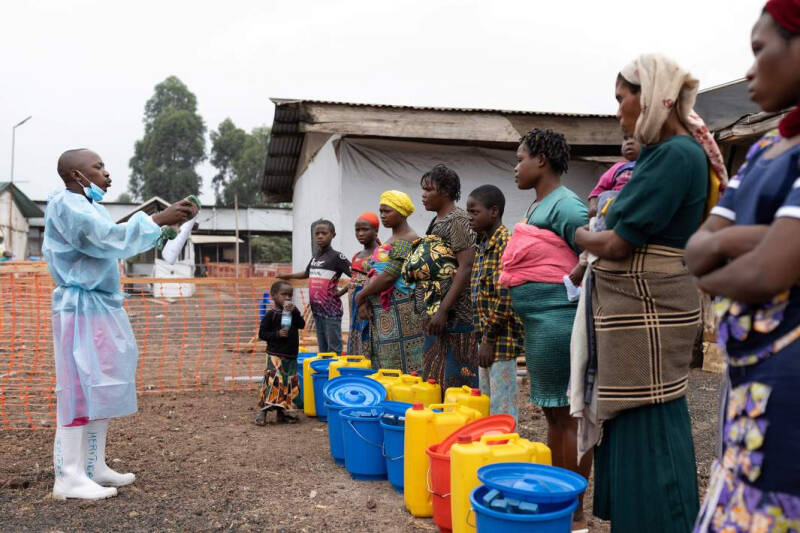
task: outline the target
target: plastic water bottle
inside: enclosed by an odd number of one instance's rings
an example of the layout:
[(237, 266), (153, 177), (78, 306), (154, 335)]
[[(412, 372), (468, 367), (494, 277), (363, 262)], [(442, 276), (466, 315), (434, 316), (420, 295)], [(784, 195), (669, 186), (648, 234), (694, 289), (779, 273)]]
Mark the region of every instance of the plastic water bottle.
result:
[(281, 329), (290, 329), (292, 322), (292, 312), (284, 308), (282, 312), (281, 319)]

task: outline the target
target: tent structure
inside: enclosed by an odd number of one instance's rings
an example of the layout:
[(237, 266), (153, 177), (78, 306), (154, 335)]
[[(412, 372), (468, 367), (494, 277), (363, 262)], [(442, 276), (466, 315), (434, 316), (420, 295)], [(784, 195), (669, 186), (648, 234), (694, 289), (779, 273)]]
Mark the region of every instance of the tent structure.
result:
[[(311, 223), (321, 217), (331, 220), (338, 230), (332, 246), (349, 256), (360, 248), (353, 231), (354, 219), (365, 210), (377, 211), (379, 194), (388, 188), (408, 192), (418, 209), (408, 220), (417, 233), (424, 233), (432, 216), (422, 208), (420, 182), (421, 175), (438, 163), (445, 163), (459, 174), (462, 184), (462, 208), (469, 192), (479, 185), (490, 183), (503, 189), (507, 199), (505, 223), (510, 226), (520, 220), (535, 198), (533, 191), (519, 191), (512, 177), (519, 137), (532, 128), (550, 128), (564, 133), (571, 146), (572, 159), (564, 183), (584, 198), (610, 162), (618, 160), (621, 135), (616, 118), (610, 115), (550, 113), (376, 105), (300, 100), (272, 99), (276, 107), (263, 185), (264, 192), (271, 201), (293, 201), (293, 268), (304, 268), (312, 256)], [(379, 235), (385, 239), (390, 235), (383, 227)]]

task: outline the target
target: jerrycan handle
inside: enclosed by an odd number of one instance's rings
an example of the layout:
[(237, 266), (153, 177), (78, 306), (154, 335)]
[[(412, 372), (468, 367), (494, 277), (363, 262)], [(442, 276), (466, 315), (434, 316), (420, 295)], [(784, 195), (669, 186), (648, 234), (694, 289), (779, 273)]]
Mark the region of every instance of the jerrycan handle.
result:
[(514, 441), (518, 441), (520, 438), (519, 434), (515, 433), (509, 433), (503, 434), (489, 435), (485, 434), (481, 436), (480, 442), (483, 444), (496, 443), (501, 443), (500, 441), (510, 442)]
[(452, 411), (461, 407), (458, 403), (437, 403), (435, 404), (429, 404), (428, 407), (429, 409), (434, 410), (432, 409), (448, 410)]
[(398, 377), (398, 378), (402, 376), (402, 371), (397, 369), (380, 369), (377, 371), (377, 375), (382, 376), (393, 376)]
[(400, 375), (400, 380), (405, 383), (410, 383), (412, 384), (420, 382), (422, 380), (419, 377), (410, 375)]
[(364, 360), (364, 356), (360, 355), (353, 355), (351, 356), (345, 356), (344, 359), (347, 362), (351, 363), (360, 362)]
[(472, 388), (474, 388), (468, 385), (464, 385), (461, 387), (461, 391), (462, 390), (468, 394), (468, 395), (471, 394)]

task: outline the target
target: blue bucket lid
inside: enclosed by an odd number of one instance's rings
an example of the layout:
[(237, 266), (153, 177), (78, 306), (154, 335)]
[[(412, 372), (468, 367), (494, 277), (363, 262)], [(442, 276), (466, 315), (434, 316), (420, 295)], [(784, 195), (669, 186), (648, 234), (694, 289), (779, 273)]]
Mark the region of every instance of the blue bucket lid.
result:
[(481, 467), (477, 473), (479, 480), (492, 489), (497, 489), (507, 496), (513, 496), (533, 503), (553, 503), (570, 501), (585, 491), (588, 482), (581, 476), (568, 470), (553, 466), (519, 462), (517, 463), (500, 463)]
[(413, 406), (411, 403), (392, 401), (382, 401), (381, 405), (384, 415), (390, 415), (396, 417), (405, 417), (406, 411)]
[(328, 402), (346, 407), (373, 406), (379, 405), (386, 398), (386, 390), (383, 385), (369, 378), (357, 376), (340, 376), (328, 382), (323, 388), (323, 395)]
[(302, 361), (306, 359), (311, 357), (315, 357), (319, 354), (316, 353), (305, 352), (301, 353), (298, 353), (297, 358), (298, 361)]
[(313, 361), (310, 364), (311, 368), (316, 372), (321, 373), (327, 373), (329, 370), (329, 366), (333, 359), (323, 359), (319, 360)]
[(344, 409), (340, 412), (340, 416), (347, 418), (370, 420), (374, 420), (381, 416), (382, 410), (380, 406), (359, 406), (357, 407), (351, 407)]

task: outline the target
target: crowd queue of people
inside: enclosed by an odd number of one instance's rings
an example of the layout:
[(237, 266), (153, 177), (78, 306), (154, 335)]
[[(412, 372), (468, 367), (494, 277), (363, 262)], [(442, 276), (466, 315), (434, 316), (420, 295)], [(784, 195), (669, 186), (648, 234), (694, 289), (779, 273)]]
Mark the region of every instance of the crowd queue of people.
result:
[[(519, 189), (531, 191), (531, 206), (511, 232), (503, 223), (505, 199), (499, 188), (489, 183), (470, 191), (461, 209), (461, 184), (456, 171), (438, 164), (419, 178), (422, 206), (434, 216), (421, 236), (406, 221), (416, 208), (409, 193), (390, 189), (375, 200), (379, 215), (367, 211), (354, 221), (357, 240), (364, 246), (350, 260), (330, 247), (337, 230), (329, 220), (312, 225), (317, 251), (305, 270), (285, 277), (307, 279), (320, 351), (342, 352), (342, 296), (348, 294), (352, 314), (347, 353), (368, 355), (373, 367), (415, 372), (446, 386), (478, 386), (491, 397), (491, 412), (517, 415), (516, 359), (524, 355), (530, 380), (529, 400), (544, 411), (553, 463), (589, 477), (594, 462), (594, 515), (611, 521), (612, 532), (744, 531), (767, 532), (800, 531), (800, 412), (795, 394), (800, 378), (800, 72), (800, 0), (769, 0), (750, 33), (755, 61), (747, 74), (751, 99), (769, 114), (789, 110), (777, 129), (755, 143), (730, 181), (717, 144), (693, 108), (699, 82), (671, 58), (644, 54), (619, 70), (614, 84), (625, 159), (602, 175), (586, 204), (565, 185), (571, 150), (562, 133), (534, 128), (520, 139), (514, 176)], [(116, 473), (104, 461), (108, 420), (136, 412), (136, 341), (122, 302), (117, 260), (148, 250), (162, 242), (165, 226), (183, 223), (196, 215), (196, 206), (187, 198), (152, 216), (137, 212), (127, 223), (115, 224), (100, 203), (112, 181), (99, 155), (87, 149), (65, 151), (57, 163), (65, 188), (51, 195), (46, 210), (43, 253), (57, 286), (52, 301), (58, 426), (54, 438), (54, 498), (103, 499), (135, 481), (133, 473)], [(702, 320), (701, 292), (715, 297), (719, 343), (725, 349), (727, 364), (720, 411), (719, 451), (702, 506), (686, 397), (690, 362)], [(258, 335), (267, 342), (267, 371), (260, 391), (260, 424), (271, 409), (281, 422), (296, 422), (298, 331), (306, 326), (303, 314), (292, 305), (293, 286), (282, 280), (272, 286), (273, 307), (266, 312)], [(574, 529), (586, 527), (582, 504), (574, 514)], [(392, 232), (384, 243), (378, 239), (379, 223)], [(342, 274), (351, 278), (348, 287), (338, 287)]]
[[(586, 205), (568, 186), (569, 145), (561, 133), (534, 128), (520, 140), (514, 177), (519, 189), (534, 192), (528, 212), (509, 214), (520, 222), (511, 231), (504, 223), (505, 195), (493, 184), (471, 190), (462, 209), (460, 179), (455, 171), (440, 163), (420, 177), (420, 191), (386, 191), (376, 201), (379, 215), (369, 211), (355, 218), (355, 234), (362, 247), (350, 260), (330, 247), (337, 230), (329, 220), (318, 220), (312, 228), (318, 250), (305, 270), (285, 277), (307, 278), (320, 351), (341, 351), (342, 295), (348, 294), (352, 314), (346, 352), (370, 357), (373, 367), (415, 372), (446, 387), (469, 385), (491, 395), (491, 412), (518, 416), (516, 359), (524, 355), (530, 382), (529, 400), (544, 411), (553, 463), (589, 477), (594, 462), (594, 515), (611, 521), (613, 531), (800, 531), (800, 410), (794, 394), (800, 375), (800, 113), (796, 108), (781, 121), (779, 130), (756, 142), (736, 176), (729, 180), (720, 150), (700, 117), (692, 110), (699, 82), (676, 62), (662, 55), (642, 55), (620, 70), (614, 83), (625, 158), (601, 176)], [(716, 297), (720, 344), (726, 349), (728, 370), (721, 411), (719, 454), (702, 508), (686, 396), (690, 363), (702, 322), (701, 291)], [(752, 30), (753, 66), (748, 73), (751, 97), (766, 112), (779, 112), (800, 102), (800, 1), (770, 0)], [(273, 292), (276, 309), (266, 315), (260, 336), (270, 342), (269, 379), (262, 391), (261, 405), (283, 407), (288, 414), (297, 395), (296, 363), (297, 329), (304, 326), (302, 316), (290, 306), (291, 285), (278, 281)], [(411, 197), (421, 194), (422, 204), (433, 216), (424, 234), (418, 235), (406, 220), (417, 209)], [(293, 313), (292, 328), (281, 330), (280, 315), (286, 309)], [(587, 527), (582, 504), (574, 515), (574, 529)], [(392, 233), (384, 243), (378, 239), (379, 222)], [(349, 286), (339, 290), (341, 275), (350, 276)]]

